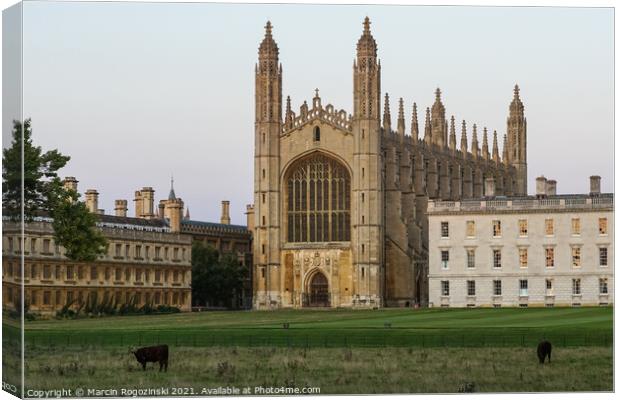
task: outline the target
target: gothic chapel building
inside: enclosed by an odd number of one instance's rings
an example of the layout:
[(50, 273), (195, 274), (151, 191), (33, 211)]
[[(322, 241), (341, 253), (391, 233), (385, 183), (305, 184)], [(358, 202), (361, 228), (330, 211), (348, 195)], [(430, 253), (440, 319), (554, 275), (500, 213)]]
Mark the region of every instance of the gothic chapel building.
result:
[(258, 309), (292, 307), (372, 307), (428, 305), (428, 222), (426, 211), (429, 199), (454, 200), (484, 197), (484, 180), (491, 178), (495, 181), (495, 195), (527, 195), (526, 123), (517, 85), (514, 89), (501, 158), (496, 131), (492, 133), (490, 150), (487, 128), (482, 129), (482, 147), (479, 147), (477, 125), (471, 126), (471, 144), (468, 145), (466, 121), (462, 121), (459, 146), (454, 116), (448, 121), (439, 88), (435, 94), (435, 103), (425, 111), (424, 131), (419, 134), (417, 108), (414, 102), (410, 134), (406, 134), (403, 99), (399, 100), (396, 126), (393, 130), (388, 94), (381, 114), (381, 66), (377, 58), (377, 46), (370, 30), (370, 21), (366, 17), (353, 66), (354, 98), (352, 115), (322, 102), (317, 90), (311, 104), (303, 103), (298, 114), (292, 111), (290, 98), (282, 102), (282, 67), (279, 61), (279, 49), (272, 36), (272, 25), (267, 21), (265, 36), (259, 48), (259, 57), (255, 72), (255, 91), (254, 272), (254, 307)]

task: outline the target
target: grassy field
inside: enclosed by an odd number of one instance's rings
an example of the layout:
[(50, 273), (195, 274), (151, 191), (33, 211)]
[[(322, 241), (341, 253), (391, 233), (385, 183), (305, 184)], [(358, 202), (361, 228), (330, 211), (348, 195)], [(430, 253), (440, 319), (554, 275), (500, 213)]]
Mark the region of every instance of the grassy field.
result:
[(201, 394), (202, 388), (215, 388), (220, 386), (251, 387), (319, 387), (321, 394), (354, 393), (454, 393), (466, 388), (477, 392), (534, 391), (611, 391), (613, 387), (612, 347), (564, 348), (555, 349), (551, 364), (539, 365), (534, 348), (481, 348), (475, 349), (453, 348), (429, 349), (400, 348), (374, 349), (345, 348), (335, 349), (293, 349), (269, 347), (251, 348), (223, 347), (197, 348), (171, 348), (169, 371), (160, 373), (151, 363), (145, 373), (126, 349), (88, 348), (78, 352), (68, 352), (59, 348), (27, 350), (26, 377), (26, 389), (95, 388), (104, 389), (174, 387), (192, 388), (194, 394)]
[[(450, 393), (465, 389), (486, 392), (522, 391), (609, 391), (613, 389), (613, 308), (484, 309), (364, 310), (330, 310), (223, 312), (76, 319), (72, 320), (39, 320), (26, 323), (26, 387), (31, 389), (90, 388), (124, 388), (191, 387), (195, 394), (204, 394), (201, 389), (221, 386), (250, 387), (319, 387), (322, 394), (351, 393)], [(161, 374), (151, 366), (144, 373), (128, 350), (129, 346), (165, 343), (170, 346), (170, 372)], [(4, 337), (3, 380), (16, 383), (19, 366), (18, 342), (5, 340), (18, 337), (19, 326), (5, 316), (3, 325)], [(554, 346), (552, 364), (539, 365), (535, 353), (536, 345), (542, 337), (551, 340)]]
[[(558, 346), (607, 346), (612, 344), (613, 309), (607, 307), (581, 308), (481, 309), (428, 309), (416, 310), (406, 309), (358, 310), (296, 310), (186, 313), (168, 315), (91, 318), (72, 320), (41, 320), (26, 323), (26, 343), (41, 346), (49, 345), (66, 346), (79, 345), (124, 346), (160, 343), (181, 346), (219, 346), (356, 347), (396, 346), (411, 347), (439, 347), (530, 346), (545, 337)], [(4, 329), (10, 338), (18, 331), (16, 327), (5, 324)], [(283, 328), (284, 323), (290, 324), (288, 329)]]

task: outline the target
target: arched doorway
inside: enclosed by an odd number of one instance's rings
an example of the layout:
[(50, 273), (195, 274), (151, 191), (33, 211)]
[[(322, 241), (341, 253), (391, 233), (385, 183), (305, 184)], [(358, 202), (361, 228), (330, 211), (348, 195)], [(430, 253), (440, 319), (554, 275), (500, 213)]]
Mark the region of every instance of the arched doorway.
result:
[(330, 305), (329, 287), (327, 279), (323, 273), (317, 271), (311, 279), (309, 287), (309, 307), (329, 307)]

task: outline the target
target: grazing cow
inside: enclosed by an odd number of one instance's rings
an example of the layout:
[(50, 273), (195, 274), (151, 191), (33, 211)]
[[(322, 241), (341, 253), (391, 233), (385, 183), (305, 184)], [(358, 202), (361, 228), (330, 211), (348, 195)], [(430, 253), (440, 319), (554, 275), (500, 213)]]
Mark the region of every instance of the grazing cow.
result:
[(153, 346), (140, 348), (134, 351), (131, 351), (135, 356), (137, 360), (142, 366), (144, 371), (146, 368), (146, 362), (152, 362), (154, 363), (159, 362), (160, 368), (160, 372), (164, 366), (167, 373), (168, 361), (168, 345), (159, 345), (157, 346)]
[(537, 350), (537, 354), (540, 362), (542, 365), (545, 361), (545, 359), (547, 356), (550, 364), (551, 361), (551, 356), (552, 346), (550, 342), (545, 340), (542, 340), (538, 345)]

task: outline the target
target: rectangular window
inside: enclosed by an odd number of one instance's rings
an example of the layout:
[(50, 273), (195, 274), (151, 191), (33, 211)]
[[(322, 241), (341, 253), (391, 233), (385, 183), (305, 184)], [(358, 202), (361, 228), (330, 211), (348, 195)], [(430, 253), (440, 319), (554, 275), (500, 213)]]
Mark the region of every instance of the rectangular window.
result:
[(581, 247), (577, 246), (571, 248), (572, 264), (573, 267), (581, 267)]
[(135, 258), (139, 259), (140, 257), (141, 259), (141, 247), (140, 245), (136, 245), (135, 248)]
[(66, 280), (73, 280), (74, 276), (74, 267), (69, 265), (67, 266), (66, 267)]
[(580, 235), (581, 231), (580, 220), (580, 218), (572, 218), (571, 221), (571, 234), (574, 235)]
[(55, 278), (56, 280), (60, 280), (61, 278), (61, 266), (57, 265), (55, 268)]
[(178, 260), (179, 258), (179, 249), (175, 247), (173, 250), (173, 258), (174, 260)]
[(8, 239), (8, 246), (9, 252), (12, 252), (13, 250), (14, 245), (13, 244), (13, 239), (14, 238), (10, 237)]
[(500, 280), (494, 280), (493, 283), (493, 294), (496, 296), (501, 296), (502, 294), (502, 281)]
[(552, 279), (546, 279), (545, 283), (546, 285), (546, 295), (553, 295), (553, 283)]
[(57, 290), (55, 293), (55, 303), (56, 305), (60, 305), (62, 302), (61, 291)]
[(141, 282), (142, 280), (142, 270), (140, 269), (136, 269), (135, 272), (135, 281), (137, 282)]
[(33, 264), (31, 267), (31, 279), (36, 279), (37, 277), (38, 268), (36, 264)]
[(520, 219), (519, 222), (519, 236), (524, 237), (526, 237), (528, 234), (528, 221), (525, 219)]
[(519, 248), (519, 264), (521, 268), (527, 268), (528, 266), (528, 248), (526, 247), (523, 247)]
[(120, 268), (116, 268), (115, 271), (115, 280), (117, 281), (121, 281), (122, 277), (121, 269)]
[(90, 271), (90, 279), (93, 280), (97, 280), (98, 278), (98, 274), (97, 267), (95, 266), (91, 266)]
[(442, 296), (449, 296), (450, 294), (450, 292), (449, 281), (441, 281), (441, 290)]
[(43, 294), (43, 304), (46, 305), (50, 305), (51, 303), (51, 292), (49, 291), (44, 291)]
[(78, 280), (83, 280), (84, 278), (84, 267), (82, 266), (78, 266), (77, 268), (77, 272)]
[(602, 294), (608, 294), (608, 279), (606, 278), (600, 278), (599, 281), (599, 293)]
[(441, 264), (443, 269), (446, 269), (450, 266), (448, 265), (449, 259), (449, 251), (445, 250), (442, 250), (441, 253)]
[(470, 268), (475, 268), (475, 249), (467, 249), (467, 267)]
[(545, 219), (545, 234), (549, 236), (554, 235), (554, 220), (552, 219)]
[(575, 295), (580, 295), (581, 293), (581, 280), (577, 278), (572, 280), (572, 294)]
[(599, 218), (599, 234), (602, 235), (606, 235), (607, 233), (607, 218)]
[(554, 267), (554, 248), (552, 247), (545, 248), (546, 267)]
[(475, 296), (476, 293), (475, 282), (474, 280), (468, 280), (467, 283), (467, 292), (468, 296)]
[(607, 247), (600, 247), (599, 250), (599, 262), (600, 266), (608, 266), (608, 251)]
[(475, 231), (475, 221), (466, 221), (466, 236), (471, 238), (476, 236)]
[(125, 257), (128, 258), (130, 257), (130, 245), (126, 245), (125, 248)]
[(155, 247), (155, 257), (156, 259), (160, 259), (160, 249), (162, 248), (158, 247)]
[(145, 246), (145, 251), (144, 258), (148, 260), (149, 259), (150, 247), (151, 246)]
[(493, 250), (493, 267), (496, 268), (501, 268), (502, 266), (501, 254), (501, 250)]
[(442, 222), (441, 223), (441, 237), (444, 238), (448, 238), (449, 236), (449, 226), (448, 222), (444, 222), (446, 221)]
[(44, 265), (43, 270), (43, 278), (47, 280), (51, 279), (51, 266), (49, 265)]
[(37, 305), (37, 299), (38, 295), (37, 291), (33, 290), (31, 293), (31, 304), (33, 305)]
[(43, 244), (43, 252), (49, 254), (50, 252), (50, 246), (51, 242), (50, 239), (44, 239)]
[(155, 273), (155, 282), (160, 282), (161, 280), (161, 272), (160, 270), (156, 270)]
[(501, 237), (502, 233), (501, 228), (501, 221), (499, 220), (493, 220), (492, 225), (492, 229), (493, 237)]
[(519, 280), (519, 296), (523, 296), (522, 297), (528, 296), (528, 280)]
[(32, 254), (35, 254), (36, 250), (36, 238), (31, 238), (31, 243), (30, 241), (31, 247), (30, 253)]

